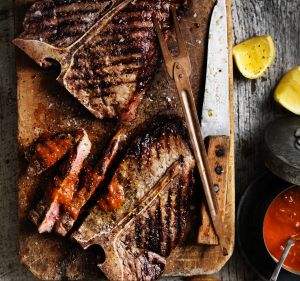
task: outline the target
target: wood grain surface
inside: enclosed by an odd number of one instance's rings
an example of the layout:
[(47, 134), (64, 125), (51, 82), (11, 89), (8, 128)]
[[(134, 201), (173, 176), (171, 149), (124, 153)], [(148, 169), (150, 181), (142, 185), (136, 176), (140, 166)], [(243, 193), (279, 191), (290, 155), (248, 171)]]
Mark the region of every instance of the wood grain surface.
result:
[[(208, 139), (208, 146), (207, 151), (209, 162), (211, 165), (212, 176), (213, 182), (218, 184), (214, 187), (219, 189), (216, 192), (217, 200), (220, 214), (223, 220), (224, 220), (227, 201), (228, 175), (228, 171), (230, 144), (230, 138), (227, 136), (213, 136)], [(201, 211), (202, 224), (201, 224), (198, 235), (198, 243), (206, 245), (218, 245), (218, 237), (215, 233), (213, 225), (211, 219), (209, 215), (208, 207), (205, 201), (202, 202)]]
[[(243, 78), (235, 71), (235, 120), (236, 142), (236, 182), (237, 200), (251, 180), (264, 170), (261, 147), (262, 133), (267, 122), (287, 113), (273, 102), (272, 93), (277, 82), (286, 70), (296, 65), (300, 65), (300, 20), (299, 16), (300, 8), (299, 0), (282, 1), (278, 0), (265, 1), (261, 0), (233, 0), (232, 7), (233, 14), (234, 40), (237, 43), (254, 35), (268, 33), (275, 37), (277, 48), (277, 57), (274, 65), (264, 78), (254, 81), (250, 81)], [(0, 205), (1, 218), (0, 223), (1, 228), (0, 237), (0, 281), (27, 281), (36, 280), (28, 271), (21, 266), (18, 259), (17, 228), (17, 188), (16, 109), (14, 50), (10, 43), (14, 35), (14, 17), (13, 0), (1, 0), (0, 5), (0, 101)], [(253, 281), (258, 280), (236, 250), (234, 256), (218, 275), (223, 281)], [(180, 278), (168, 278), (167, 280), (184, 280)]]
[[(62, 87), (55, 80), (57, 75), (54, 71), (41, 69), (35, 62), (18, 50), (17, 55), (18, 136), (19, 146), (19, 166), (20, 170), (19, 185), (19, 224), (20, 258), (22, 263), (41, 280), (57, 280), (68, 279), (73, 280), (89, 278), (102, 279), (100, 272), (96, 265), (97, 248), (84, 250), (77, 244), (65, 238), (53, 234), (39, 235), (34, 226), (28, 222), (28, 214), (33, 205), (39, 199), (36, 195), (40, 193), (45, 175), (34, 177), (30, 176), (25, 172), (27, 164), (23, 155), (24, 151), (32, 141), (45, 132), (51, 134), (77, 128), (85, 128), (89, 135), (93, 144), (92, 153), (97, 154), (101, 152), (120, 124), (115, 120), (100, 120), (95, 118), (86, 110)], [(172, 253), (168, 259), (164, 273), (165, 276), (188, 276), (200, 274), (210, 274), (219, 271), (230, 257), (233, 251), (234, 237), (234, 214), (235, 204), (234, 199), (233, 126), (232, 87), (230, 87), (232, 120), (231, 121), (231, 148), (228, 152), (229, 158), (229, 175), (226, 210), (224, 220), (224, 242), (229, 256), (223, 256), (221, 248), (217, 246), (205, 246), (197, 244), (197, 234), (200, 222), (200, 211), (201, 199), (194, 203), (191, 225), (188, 235)], [(191, 85), (196, 101), (200, 103), (204, 90), (204, 84), (203, 79), (206, 67), (205, 56), (210, 15), (214, 4), (214, 0), (192, 0), (188, 10), (180, 24), (192, 64)], [(136, 120), (125, 125), (134, 135), (139, 134), (140, 128), (146, 123), (161, 115), (178, 114), (182, 116), (181, 106), (175, 85), (166, 72), (164, 63), (161, 61), (151, 84), (138, 110)], [(32, 0), (16, 0), (15, 10), (21, 15), (16, 17), (17, 28), (21, 29), (24, 14)], [(228, 28), (229, 48), (231, 52), (232, 30)], [(196, 181), (195, 187), (201, 187), (201, 183)], [(230, 16), (230, 0), (227, 0)], [(228, 21), (231, 26), (231, 16)]]

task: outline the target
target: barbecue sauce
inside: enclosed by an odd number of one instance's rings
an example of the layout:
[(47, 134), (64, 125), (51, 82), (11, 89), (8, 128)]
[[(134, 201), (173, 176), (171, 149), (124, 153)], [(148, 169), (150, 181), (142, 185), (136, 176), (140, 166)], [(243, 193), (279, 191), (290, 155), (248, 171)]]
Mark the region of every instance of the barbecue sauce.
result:
[(108, 211), (112, 211), (121, 207), (125, 199), (125, 196), (123, 188), (115, 177), (114, 177), (108, 187), (108, 191), (103, 198), (101, 198), (98, 202), (99, 206), (104, 210)]
[[(272, 256), (279, 260), (282, 254), (288, 239), (292, 236), (300, 233), (300, 187), (296, 186), (289, 189), (280, 194), (271, 204), (268, 209), (265, 217), (263, 230), (265, 243)], [(284, 263), (285, 267), (294, 271), (300, 272), (300, 241), (297, 241), (290, 251), (287, 258)]]
[(99, 185), (104, 179), (104, 175), (100, 175), (96, 172), (92, 171), (88, 173), (87, 174), (84, 183), (84, 188), (80, 189), (76, 194), (76, 195), (75, 199), (69, 202), (69, 204), (65, 205), (65, 207), (75, 220), (78, 216), (81, 209), (92, 195), (95, 191)]
[(45, 167), (49, 167), (53, 165), (66, 154), (68, 150), (72, 147), (73, 143), (71, 138), (62, 138), (55, 140), (48, 140), (42, 143), (38, 143), (36, 146), (36, 153), (35, 151), (36, 156), (35, 157), (41, 161), (44, 168)]

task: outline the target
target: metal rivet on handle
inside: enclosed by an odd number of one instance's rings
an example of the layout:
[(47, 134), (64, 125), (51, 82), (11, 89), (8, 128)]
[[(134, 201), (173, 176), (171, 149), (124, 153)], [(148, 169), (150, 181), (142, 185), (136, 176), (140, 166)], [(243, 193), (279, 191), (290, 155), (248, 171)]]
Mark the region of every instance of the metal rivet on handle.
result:
[(223, 172), (223, 167), (219, 165), (215, 167), (215, 170), (216, 174), (221, 175)]
[(218, 184), (214, 184), (214, 190), (216, 193), (219, 192), (220, 189)]
[(223, 157), (225, 154), (224, 148), (222, 147), (216, 150), (216, 156), (219, 157)]

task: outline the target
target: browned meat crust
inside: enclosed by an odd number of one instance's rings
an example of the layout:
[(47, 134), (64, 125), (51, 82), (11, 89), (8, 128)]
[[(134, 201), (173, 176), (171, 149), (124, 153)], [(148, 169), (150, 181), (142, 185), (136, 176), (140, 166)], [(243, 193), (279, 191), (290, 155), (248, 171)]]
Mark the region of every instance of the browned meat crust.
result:
[[(72, 237), (85, 248), (97, 243), (103, 247), (106, 257), (105, 262), (99, 266), (109, 279), (119, 281), (124, 280), (154, 280), (162, 273), (166, 262), (166, 258), (177, 244), (183, 235), (185, 230), (193, 184), (193, 172), (195, 164), (192, 154), (182, 134), (183, 127), (168, 121), (163, 127), (160, 123), (157, 129), (138, 139), (134, 145), (127, 153), (114, 174), (106, 193), (100, 201), (100, 205), (94, 207), (79, 229)], [(116, 206), (111, 192), (116, 188), (122, 191), (125, 200)]]

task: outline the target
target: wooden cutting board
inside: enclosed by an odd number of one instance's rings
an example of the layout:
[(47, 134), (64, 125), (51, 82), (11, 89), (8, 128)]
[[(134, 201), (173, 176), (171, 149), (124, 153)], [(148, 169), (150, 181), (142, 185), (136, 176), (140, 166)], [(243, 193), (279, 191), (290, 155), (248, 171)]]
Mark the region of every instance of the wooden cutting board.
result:
[[(59, 237), (54, 234), (38, 234), (36, 228), (27, 218), (28, 212), (34, 204), (43, 190), (47, 176), (32, 178), (26, 174), (26, 162), (24, 156), (24, 149), (43, 132), (53, 133), (81, 127), (85, 128), (91, 137), (93, 144), (93, 152), (98, 156), (118, 128), (119, 124), (116, 120), (97, 120), (88, 112), (67, 92), (55, 80), (57, 73), (54, 69), (43, 70), (18, 49), (16, 52), (17, 60), (18, 127), (19, 159), (19, 233), (20, 255), (21, 262), (37, 277), (44, 280), (79, 279), (91, 278), (96, 281), (104, 277), (96, 265), (99, 255), (99, 249), (92, 248), (84, 251), (75, 243), (66, 238)], [(195, 205), (193, 213), (193, 223), (186, 238), (172, 253), (168, 259), (165, 276), (188, 276), (214, 273), (220, 270), (231, 256), (234, 245), (234, 216), (235, 212), (234, 171), (233, 93), (232, 80), (232, 60), (230, 60), (231, 136), (230, 165), (229, 170), (229, 184), (227, 198), (227, 206), (224, 223), (229, 255), (224, 258), (218, 246), (202, 246), (196, 244), (198, 229), (200, 225), (200, 203)], [(191, 79), (194, 94), (200, 109), (203, 95), (205, 72), (205, 59), (208, 25), (214, 2), (213, 0), (191, 0), (191, 5), (187, 13), (180, 23), (188, 47), (193, 68)], [(162, 114), (182, 114), (174, 83), (168, 77), (162, 62), (151, 86), (138, 110), (137, 118), (130, 126), (132, 130), (137, 130), (144, 122)], [(25, 11), (34, 0), (15, 0), (17, 34), (20, 33)], [(230, 1), (227, 0), (229, 32), (228, 37), (232, 43)], [(195, 186), (201, 191), (201, 185), (198, 181)], [(230, 43), (230, 54), (232, 49)]]

